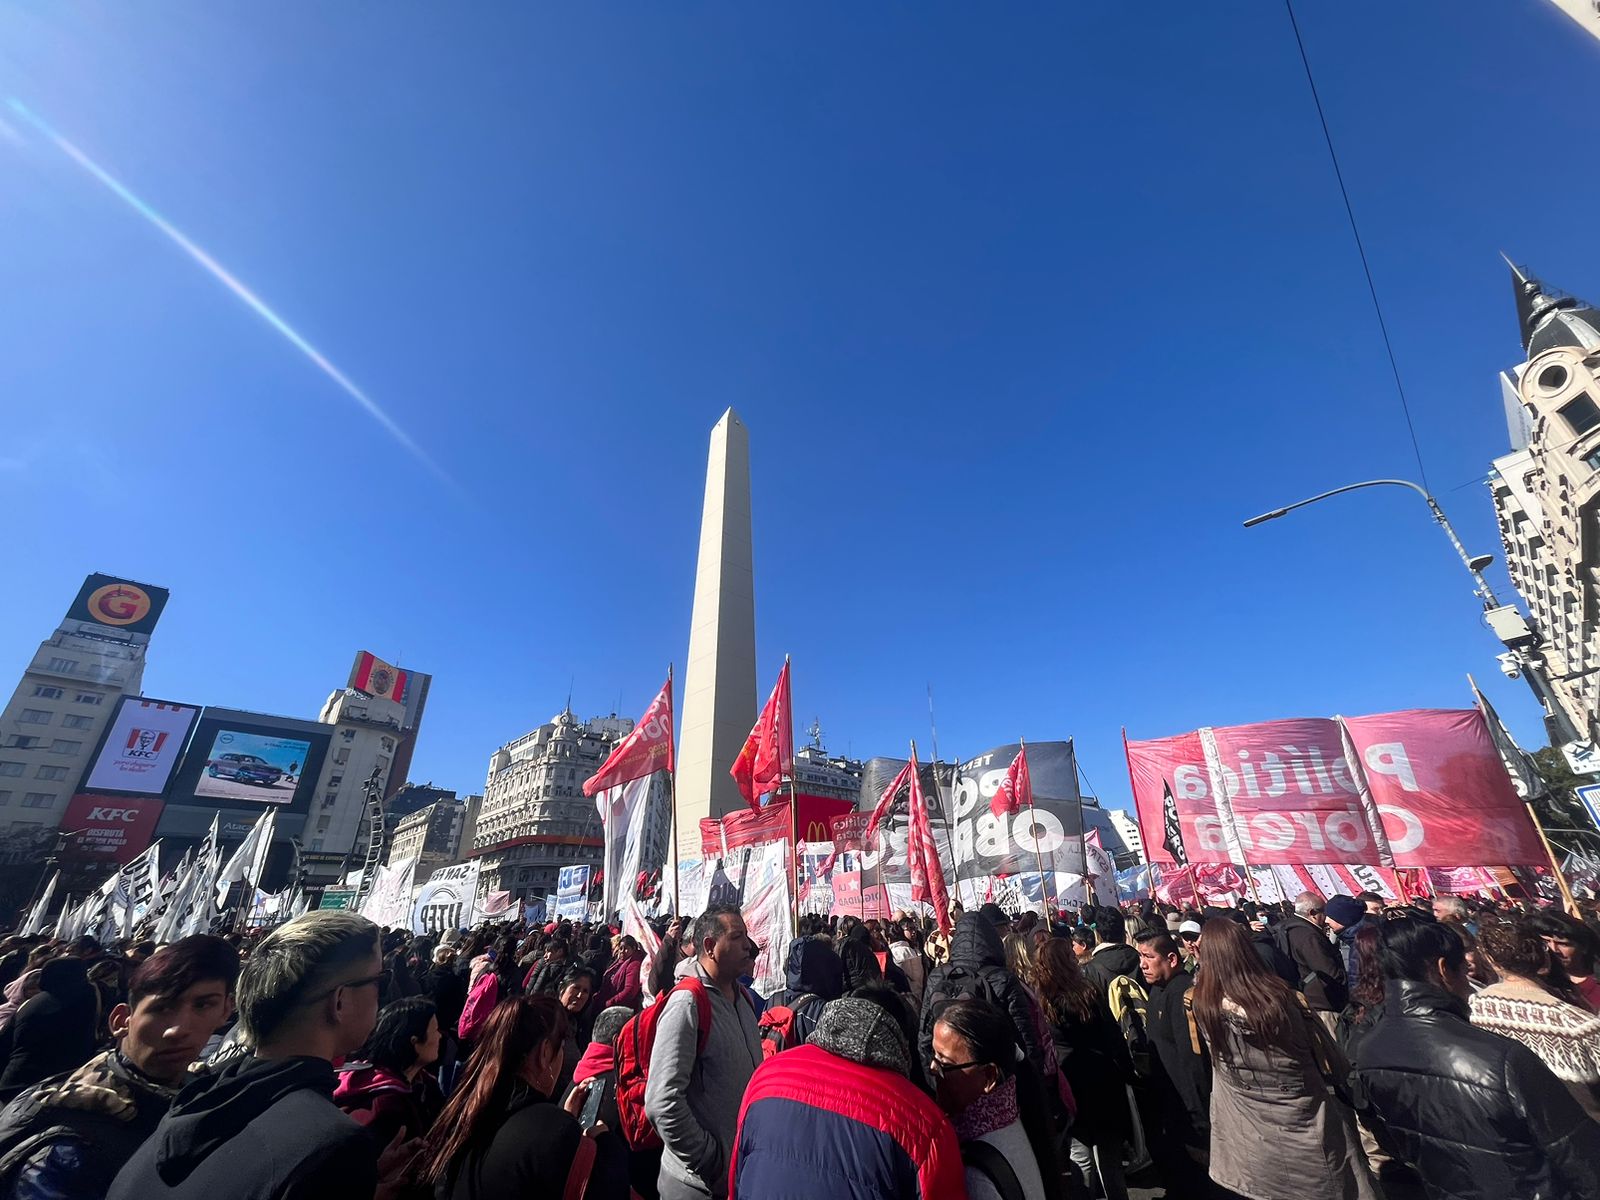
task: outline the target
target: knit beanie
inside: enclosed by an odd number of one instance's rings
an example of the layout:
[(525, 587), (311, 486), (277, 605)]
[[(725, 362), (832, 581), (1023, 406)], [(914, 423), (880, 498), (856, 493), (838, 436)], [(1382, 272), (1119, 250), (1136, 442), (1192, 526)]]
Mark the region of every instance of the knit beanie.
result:
[(1356, 925), (1366, 914), (1365, 905), (1351, 896), (1335, 895), (1326, 902), (1324, 911), (1328, 920), (1344, 927)]
[(909, 1077), (911, 1061), (905, 1034), (885, 1009), (869, 1000), (845, 998), (826, 1003), (809, 1043), (828, 1052), (861, 1064), (889, 1069)]

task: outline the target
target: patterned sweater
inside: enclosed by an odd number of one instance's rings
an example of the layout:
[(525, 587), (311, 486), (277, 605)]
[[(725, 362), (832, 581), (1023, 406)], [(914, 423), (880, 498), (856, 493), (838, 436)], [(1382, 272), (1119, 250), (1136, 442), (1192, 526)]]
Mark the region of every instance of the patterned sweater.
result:
[(1470, 999), (1472, 1024), (1523, 1043), (1537, 1055), (1569, 1088), (1591, 1114), (1600, 1117), (1600, 1016), (1558, 999), (1536, 984), (1523, 980), (1504, 979), (1475, 993)]

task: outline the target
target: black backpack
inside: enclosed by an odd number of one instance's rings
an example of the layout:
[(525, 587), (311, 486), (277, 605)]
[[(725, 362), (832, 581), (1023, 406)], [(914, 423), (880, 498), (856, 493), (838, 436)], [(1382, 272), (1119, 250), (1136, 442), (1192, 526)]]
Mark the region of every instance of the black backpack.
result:
[(1002, 1200), (1026, 1200), (1026, 1195), (1016, 1174), (1003, 1153), (991, 1144), (978, 1140), (960, 1142), (960, 1148), (964, 1165), (980, 1172), (994, 1185)]
[(975, 971), (952, 964), (937, 969), (929, 979), (923, 999), (920, 1034), (923, 1047), (931, 1042), (933, 1027), (946, 1007), (959, 1000), (973, 998), (982, 999), (1005, 1011), (1000, 999), (1000, 990), (989, 980), (990, 969)]

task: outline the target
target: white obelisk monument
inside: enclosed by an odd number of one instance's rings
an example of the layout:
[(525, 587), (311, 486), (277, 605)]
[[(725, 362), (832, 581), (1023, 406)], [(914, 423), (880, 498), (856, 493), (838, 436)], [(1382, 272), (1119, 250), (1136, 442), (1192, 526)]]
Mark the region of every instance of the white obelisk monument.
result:
[(700, 858), (699, 819), (708, 816), (718, 817), (746, 806), (729, 771), (755, 720), (757, 711), (752, 536), (748, 430), (730, 407), (711, 431), (688, 656), (680, 707), (677, 770), (678, 851), (684, 859)]

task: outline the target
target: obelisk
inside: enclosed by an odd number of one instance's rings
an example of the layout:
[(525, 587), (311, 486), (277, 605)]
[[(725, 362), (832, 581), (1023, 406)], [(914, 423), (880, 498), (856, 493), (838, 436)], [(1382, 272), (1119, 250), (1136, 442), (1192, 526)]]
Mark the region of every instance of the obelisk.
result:
[(676, 774), (679, 852), (684, 859), (700, 858), (699, 821), (705, 816), (721, 816), (746, 806), (729, 771), (757, 716), (752, 535), (748, 431), (731, 407), (711, 431), (688, 656), (681, 699)]

